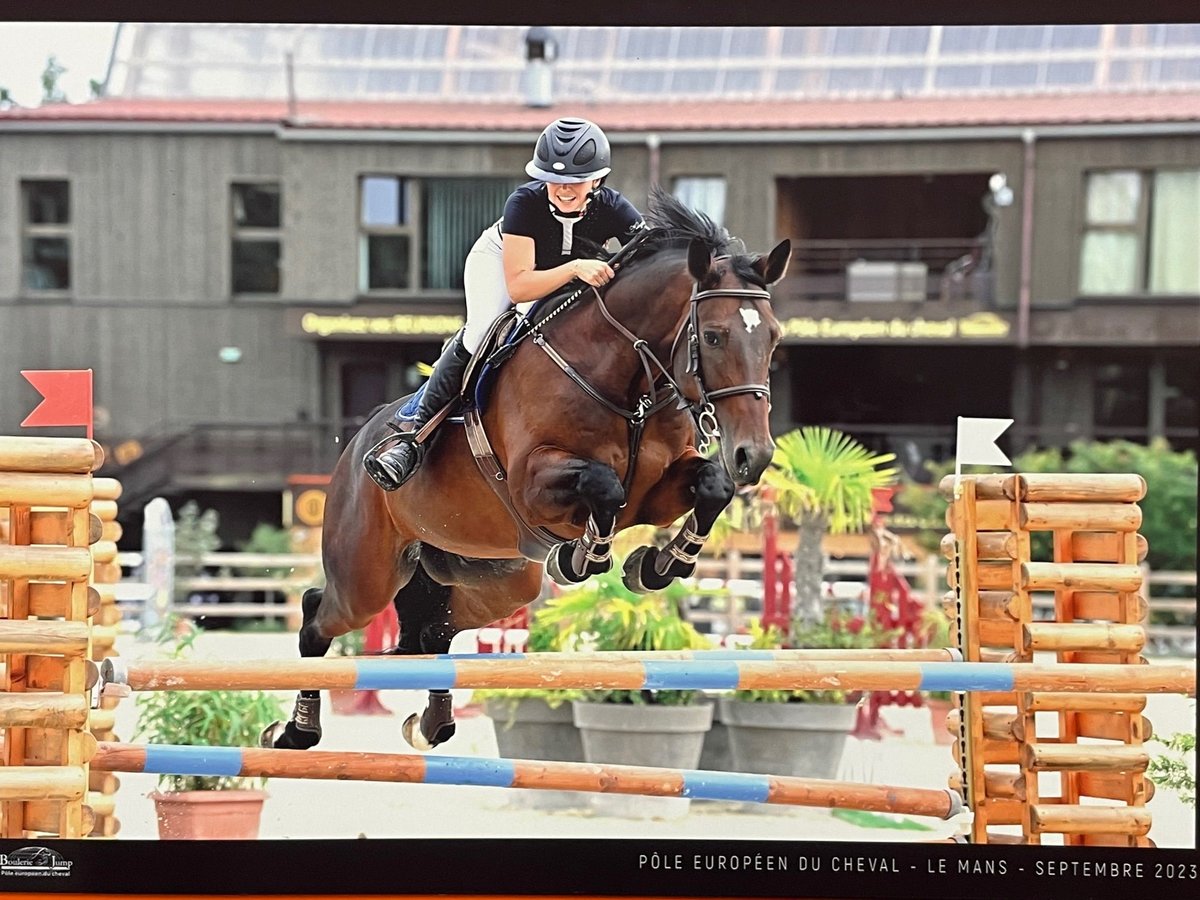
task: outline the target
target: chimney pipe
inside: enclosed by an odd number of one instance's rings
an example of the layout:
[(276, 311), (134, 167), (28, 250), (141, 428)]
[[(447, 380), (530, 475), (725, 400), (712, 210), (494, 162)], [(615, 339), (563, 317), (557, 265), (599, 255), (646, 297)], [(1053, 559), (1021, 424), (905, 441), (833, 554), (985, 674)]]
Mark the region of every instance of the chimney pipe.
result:
[(557, 43), (550, 29), (536, 25), (528, 30), (525, 37), (526, 51), (526, 66), (523, 76), (523, 83), (525, 102), (528, 107), (543, 108), (553, 106), (552, 74), (550, 65), (557, 56)]

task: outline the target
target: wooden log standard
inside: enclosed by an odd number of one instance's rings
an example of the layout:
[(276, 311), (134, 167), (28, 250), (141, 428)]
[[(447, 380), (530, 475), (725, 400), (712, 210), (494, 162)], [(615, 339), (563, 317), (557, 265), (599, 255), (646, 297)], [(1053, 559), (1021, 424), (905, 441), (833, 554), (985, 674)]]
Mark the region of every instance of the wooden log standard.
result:
[(204, 690), (373, 689), (408, 690), (545, 688), (550, 689), (679, 690), (780, 690), (1021, 691), (1107, 693), (1196, 693), (1195, 666), (1166, 665), (982, 663), (831, 660), (802, 661), (793, 659), (742, 661), (736, 659), (656, 660), (611, 658), (600, 653), (574, 658), (553, 654), (487, 654), (440, 658), (338, 658), (298, 660), (255, 660), (240, 662), (103, 660), (100, 677), (109, 693), (121, 693), (122, 684), (132, 690)]
[(960, 796), (954, 791), (873, 785), (791, 777), (652, 767), (464, 757), (162, 745), (141, 745), (101, 742), (90, 764), (93, 771), (370, 781), (484, 786), (662, 796), (888, 812), (950, 819), (962, 811)]

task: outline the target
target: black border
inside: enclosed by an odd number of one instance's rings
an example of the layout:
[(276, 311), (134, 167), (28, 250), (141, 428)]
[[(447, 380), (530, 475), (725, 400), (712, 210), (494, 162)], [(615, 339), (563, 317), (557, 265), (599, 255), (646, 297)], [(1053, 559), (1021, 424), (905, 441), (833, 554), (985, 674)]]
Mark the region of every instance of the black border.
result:
[[(366, 895), (466, 893), (499, 896), (597, 896), (975, 898), (1155, 896), (1155, 900), (1194, 896), (1200, 879), (1200, 858), (1195, 849), (1144, 849), (766, 841), (654, 839), (650, 822), (639, 839), (286, 840), (253, 842), (61, 841), (0, 841), (0, 854), (32, 843), (54, 848), (73, 863), (71, 878), (4, 878), (0, 890), (40, 893)], [(1034, 24), (1195, 22), (1200, 16), (1197, 0), (1157, 0), (1141, 4), (1103, 0), (1076, 4), (1012, 0), (986, 5), (968, 0), (816, 2), (812, 0), (740, 0), (736, 4), (706, 0), (597, 0), (591, 3), (563, 0), (445, 4), (373, 0), (321, 5), (304, 0), (277, 6), (219, 1), (182, 7), (144, 0), (63, 0), (54, 4), (17, 0), (0, 7), (2, 18), (32, 21), (262, 21), (314, 23), (705, 25)], [(696, 856), (761, 856), (784, 854), (791, 862), (788, 871), (697, 871), (689, 861)], [(833, 873), (834, 859), (893, 860), (897, 873)], [(1135, 878), (1078, 875), (1088, 862), (1120, 862), (1143, 867)], [(798, 871), (799, 857), (822, 861), (820, 873)], [(638, 864), (657, 853), (680, 869)], [(981, 870), (995, 874), (958, 873), (959, 860)], [(1183, 867), (1184, 877), (1168, 878), (1166, 867)]]
[[(1152, 896), (1157, 900), (1194, 897), (1200, 874), (1195, 850), (912, 844), (772, 841), (744, 842), (731, 835), (729, 841), (636, 839), (292, 840), (214, 842), (93, 840), (0, 842), (0, 853), (32, 844), (54, 848), (73, 864), (70, 877), (3, 878), (0, 888), (36, 893), (63, 892), (304, 895), (476, 894), (502, 896), (563, 896), (816, 897), (939, 898), (1110, 897)], [(740, 857), (739, 869), (708, 870), (695, 866), (695, 857)], [(1085, 864), (1127, 864), (1130, 875), (1084, 875)], [(767, 857), (786, 857), (788, 871), (768, 871)], [(1187, 877), (1168, 877), (1168, 867), (1182, 868)], [(800, 869), (799, 858), (808, 859), (808, 870)], [(843, 871), (847, 859), (857, 871)]]

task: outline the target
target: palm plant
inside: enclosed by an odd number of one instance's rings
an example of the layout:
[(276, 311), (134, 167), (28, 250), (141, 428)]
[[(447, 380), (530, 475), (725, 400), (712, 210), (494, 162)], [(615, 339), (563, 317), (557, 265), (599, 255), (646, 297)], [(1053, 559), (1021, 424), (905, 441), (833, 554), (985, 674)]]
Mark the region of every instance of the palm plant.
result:
[(793, 635), (824, 621), (821, 591), (823, 569), (822, 538), (827, 533), (843, 533), (862, 530), (872, 519), (872, 490), (892, 485), (898, 470), (893, 467), (883, 468), (896, 459), (894, 454), (874, 454), (849, 436), (825, 427), (806, 427), (778, 437), (772, 464), (764, 474), (763, 483), (773, 490), (780, 513), (796, 522), (799, 537), (795, 558), (795, 591), (791, 628)]

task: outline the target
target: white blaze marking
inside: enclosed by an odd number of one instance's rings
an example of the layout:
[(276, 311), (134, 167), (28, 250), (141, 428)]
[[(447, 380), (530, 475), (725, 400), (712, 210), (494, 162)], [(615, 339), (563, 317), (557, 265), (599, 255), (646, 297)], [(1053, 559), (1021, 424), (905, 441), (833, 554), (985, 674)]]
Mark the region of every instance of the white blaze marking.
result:
[(741, 308), (739, 311), (743, 319), (747, 332), (752, 333), (754, 328), (762, 323), (759, 312), (753, 308)]

